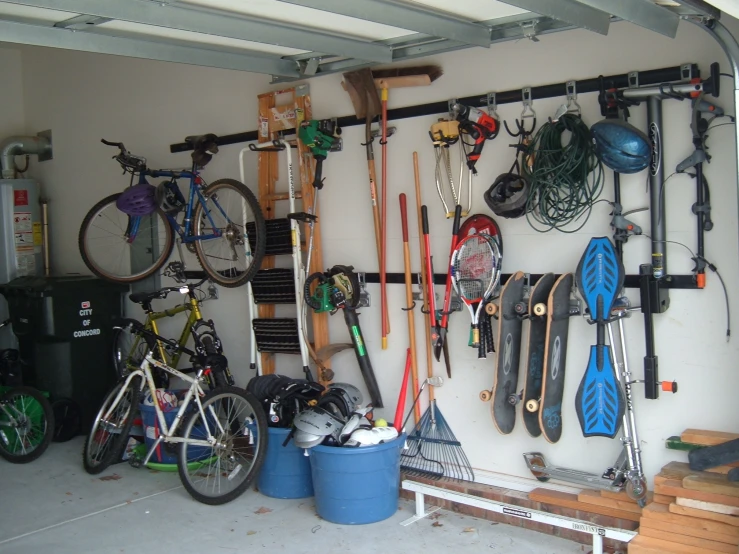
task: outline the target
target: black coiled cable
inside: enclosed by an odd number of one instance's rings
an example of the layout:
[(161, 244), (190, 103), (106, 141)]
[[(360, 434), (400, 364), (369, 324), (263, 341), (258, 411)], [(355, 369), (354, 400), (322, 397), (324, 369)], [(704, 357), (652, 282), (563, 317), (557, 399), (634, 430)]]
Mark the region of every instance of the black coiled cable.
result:
[[(546, 232), (553, 229), (568, 233), (579, 231), (587, 222), (593, 205), (602, 191), (604, 179), (603, 167), (596, 155), (588, 127), (578, 115), (564, 114), (557, 122), (551, 121), (540, 128), (527, 149), (527, 156), (533, 156), (533, 165), (530, 169), (525, 163), (524, 170), (531, 184), (527, 202), (526, 217), (531, 227), (540, 232)], [(584, 216), (586, 217), (576, 229), (563, 228)], [(566, 133), (570, 134), (569, 139), (562, 136)], [(563, 138), (567, 141), (564, 145)]]

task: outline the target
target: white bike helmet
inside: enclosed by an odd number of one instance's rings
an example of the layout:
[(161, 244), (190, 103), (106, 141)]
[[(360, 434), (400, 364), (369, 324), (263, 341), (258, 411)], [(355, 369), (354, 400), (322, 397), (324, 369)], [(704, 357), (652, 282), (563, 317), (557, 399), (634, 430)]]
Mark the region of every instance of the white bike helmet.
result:
[(339, 434), (345, 423), (328, 411), (321, 408), (312, 408), (302, 412), (296, 416), (294, 420), (295, 432), (293, 438), (295, 445), (299, 448), (303, 448), (308, 449), (323, 443), (328, 437), (331, 442), (338, 442)]

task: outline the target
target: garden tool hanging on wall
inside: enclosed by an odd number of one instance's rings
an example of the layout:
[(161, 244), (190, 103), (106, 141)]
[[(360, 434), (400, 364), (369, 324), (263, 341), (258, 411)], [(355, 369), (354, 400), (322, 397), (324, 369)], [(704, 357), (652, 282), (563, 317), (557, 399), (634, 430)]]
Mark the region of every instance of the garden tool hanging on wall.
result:
[[(462, 213), (463, 218), (470, 213), (472, 201), (472, 173), (465, 163), (466, 154), (464, 143), (460, 140), (459, 131), (459, 122), (455, 120), (440, 119), (430, 127), (429, 135), (434, 145), (436, 163), (435, 174), (436, 188), (447, 218), (454, 218), (454, 207), (462, 204), (462, 187), (465, 171), (467, 174), (467, 208)], [(460, 156), (459, 165), (459, 179), (457, 188), (455, 184), (451, 164), (450, 149), (455, 144), (459, 145)], [(445, 196), (448, 189), (451, 193), (451, 208)]]
[[(358, 318), (357, 310), (359, 306), (361, 289), (359, 279), (352, 266), (337, 265), (323, 273), (315, 273), (307, 277), (304, 288), (304, 298), (309, 307), (318, 312), (328, 312), (332, 314), (341, 309), (352, 340), (352, 345), (330, 345), (332, 349), (331, 355), (344, 349), (353, 348), (364, 380), (370, 395), (373, 407), (382, 408), (383, 404), (378, 384), (367, 352)], [(315, 282), (315, 290), (311, 294), (311, 289)]]
[(323, 185), (322, 172), (322, 163), (326, 158), (329, 151), (340, 151), (342, 146), (341, 137), (341, 129), (338, 125), (336, 119), (325, 119), (323, 120), (315, 120), (303, 121), (300, 126), (299, 133), (299, 138), (310, 150), (316, 162), (314, 176), (313, 187), (317, 189), (321, 189)]

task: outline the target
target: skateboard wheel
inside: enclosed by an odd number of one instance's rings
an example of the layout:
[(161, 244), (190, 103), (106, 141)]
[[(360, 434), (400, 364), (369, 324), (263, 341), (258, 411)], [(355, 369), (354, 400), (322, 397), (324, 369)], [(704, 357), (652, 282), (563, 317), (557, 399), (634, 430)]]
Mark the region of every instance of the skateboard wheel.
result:
[(479, 397), (481, 401), (486, 402), (490, 401), (492, 397), (492, 395), (491, 391), (485, 390), (480, 392)]
[(537, 412), (539, 409), (539, 401), (537, 400), (532, 399), (528, 401), (527, 401), (525, 405), (527, 411), (533, 413)]
[(538, 316), (542, 316), (546, 314), (547, 310), (546, 304), (542, 303), (538, 303), (534, 305), (533, 310), (534, 315)]
[(498, 310), (498, 306), (492, 302), (488, 303), (487, 303), (485, 307), (485, 311), (488, 315), (492, 316), (496, 315)]
[(516, 314), (521, 315), (526, 314), (528, 310), (526, 304), (522, 302), (519, 302), (514, 305), (514, 310)]

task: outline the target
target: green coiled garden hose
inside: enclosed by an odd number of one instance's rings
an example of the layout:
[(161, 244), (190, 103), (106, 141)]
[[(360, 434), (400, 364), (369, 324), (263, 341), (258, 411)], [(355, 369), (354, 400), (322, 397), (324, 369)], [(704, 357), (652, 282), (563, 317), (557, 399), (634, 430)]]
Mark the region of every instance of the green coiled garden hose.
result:
[[(526, 154), (534, 159), (532, 167), (524, 164), (525, 174), (531, 185), (527, 203), (526, 217), (531, 227), (540, 232), (545, 232), (554, 229), (568, 233), (579, 231), (587, 222), (593, 205), (602, 191), (604, 180), (603, 166), (596, 155), (588, 127), (578, 115), (565, 114), (556, 121), (551, 121), (540, 128), (529, 145)], [(584, 216), (582, 223), (575, 229), (564, 228)]]

